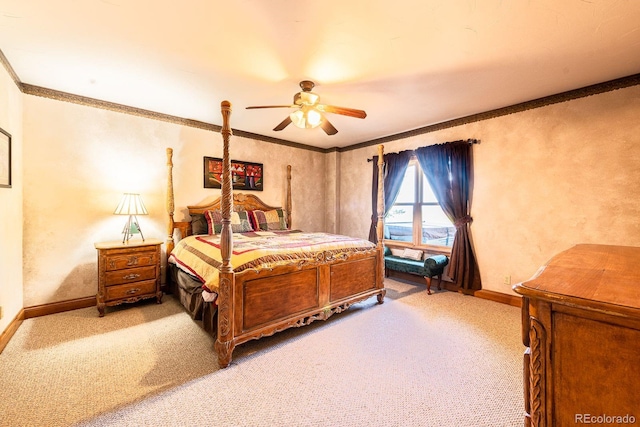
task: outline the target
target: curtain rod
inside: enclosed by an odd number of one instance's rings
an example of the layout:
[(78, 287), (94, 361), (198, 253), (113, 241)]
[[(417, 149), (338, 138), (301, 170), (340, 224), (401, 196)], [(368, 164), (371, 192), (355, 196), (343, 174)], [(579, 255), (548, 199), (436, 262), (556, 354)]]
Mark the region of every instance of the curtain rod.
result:
[[(470, 144), (480, 144), (480, 140), (474, 139), (467, 139), (466, 142)], [(372, 162), (373, 160), (373, 158), (369, 158), (368, 157), (367, 162)], [(409, 151), (416, 151), (414, 150), (406, 150)], [(385, 154), (387, 154), (386, 152)]]

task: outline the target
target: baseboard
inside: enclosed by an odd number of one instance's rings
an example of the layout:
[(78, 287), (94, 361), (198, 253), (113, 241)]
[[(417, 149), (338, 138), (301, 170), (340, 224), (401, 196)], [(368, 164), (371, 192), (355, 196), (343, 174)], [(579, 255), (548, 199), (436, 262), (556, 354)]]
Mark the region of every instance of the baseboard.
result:
[(87, 307), (96, 306), (96, 296), (80, 298), (77, 299), (51, 303), (28, 307), (24, 308), (24, 319), (25, 319), (58, 313)]
[(2, 352), (13, 336), (18, 329), (24, 319), (24, 311), (25, 310), (21, 309), (13, 320), (9, 324), (7, 328), (0, 335), (0, 354)]
[[(518, 307), (521, 307), (521, 297), (488, 290), (470, 291), (463, 291), (454, 283), (444, 279), (441, 283), (441, 288), (449, 291), (469, 294), (479, 298), (485, 299)], [(396, 278), (413, 283), (426, 286), (425, 280), (420, 276), (412, 274), (390, 270), (387, 277), (392, 278)], [(434, 279), (434, 283), (432, 285), (432, 290), (437, 287), (436, 285), (437, 279)]]
[(521, 303), (522, 301), (521, 297), (488, 290), (480, 290), (474, 292), (474, 296), (480, 298), (489, 300), (514, 306), (517, 307), (521, 307)]

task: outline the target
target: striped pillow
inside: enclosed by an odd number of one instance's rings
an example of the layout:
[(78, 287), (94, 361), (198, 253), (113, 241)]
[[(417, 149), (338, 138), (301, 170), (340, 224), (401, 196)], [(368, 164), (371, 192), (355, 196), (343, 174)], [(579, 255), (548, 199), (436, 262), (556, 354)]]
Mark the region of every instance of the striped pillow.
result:
[(256, 221), (255, 214), (254, 216), (253, 210), (248, 210), (250, 211), (247, 211), (249, 221), (251, 226), (254, 231), (256, 231), (260, 230), (259, 226)]
[[(230, 221), (231, 219), (231, 231), (235, 233), (238, 232), (248, 232), (253, 230), (249, 221), (247, 211), (235, 212), (235, 211), (231, 213)], [(222, 216), (220, 211), (212, 211), (210, 210), (205, 212), (205, 216), (207, 220), (209, 234), (220, 234), (222, 227)]]
[(283, 209), (275, 209), (270, 211), (254, 210), (253, 213), (255, 222), (260, 230), (268, 231), (273, 230), (286, 230), (287, 226), (286, 221), (284, 217), (284, 213)]

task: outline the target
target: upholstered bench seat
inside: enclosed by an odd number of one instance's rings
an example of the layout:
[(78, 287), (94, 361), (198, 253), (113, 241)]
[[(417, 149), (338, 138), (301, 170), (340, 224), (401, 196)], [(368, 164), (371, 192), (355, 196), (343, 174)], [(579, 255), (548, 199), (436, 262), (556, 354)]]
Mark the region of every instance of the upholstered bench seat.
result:
[(417, 260), (393, 255), (389, 248), (385, 248), (385, 275), (388, 277), (389, 270), (399, 271), (405, 273), (419, 275), (425, 278), (427, 285), (427, 289), (429, 296), (431, 293), (431, 283), (433, 276), (438, 278), (437, 288), (441, 290), (441, 281), (443, 271), (449, 260), (447, 256), (443, 255), (433, 255), (429, 256), (423, 260)]

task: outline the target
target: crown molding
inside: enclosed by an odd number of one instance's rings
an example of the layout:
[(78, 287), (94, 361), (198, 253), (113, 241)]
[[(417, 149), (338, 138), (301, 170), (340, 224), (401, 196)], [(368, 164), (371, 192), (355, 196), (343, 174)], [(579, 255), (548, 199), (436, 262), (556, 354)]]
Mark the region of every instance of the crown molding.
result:
[[(505, 107), (442, 122), (400, 133), (343, 147), (321, 148), (286, 140), (248, 132), (237, 129), (232, 129), (234, 135), (250, 139), (311, 151), (325, 153), (350, 151), (402, 139), (481, 121), (543, 107), (633, 86), (640, 85), (640, 73), (628, 76), (528, 101)], [(21, 91), (26, 94), (118, 112), (216, 132), (221, 132), (221, 126), (128, 106), (28, 84), (21, 82), (14, 70), (0, 49), (0, 61)]]
[[(23, 93), (36, 96), (97, 108), (148, 118), (219, 133), (221, 130), (221, 126), (199, 121), (156, 112), (148, 110), (111, 102), (55, 90), (29, 84), (21, 83), (20, 87)], [(311, 151), (325, 152), (325, 149), (320, 148), (285, 140), (244, 131), (237, 129), (232, 129), (233, 135), (280, 145), (303, 149)]]
[[(0, 62), (22, 93), (92, 107), (158, 120), (180, 125), (202, 129), (219, 133), (221, 130), (221, 126), (211, 124), (195, 120), (188, 119), (115, 103), (46, 88), (22, 82), (0, 48)], [(234, 135), (247, 138), (285, 146), (323, 153), (331, 150), (321, 148), (286, 140), (262, 135), (244, 131), (237, 129), (231, 129)]]
[(22, 90), (21, 86), (22, 84), (19, 78), (15, 72), (13, 68), (4, 54), (0, 48), (0, 62), (4, 67), (16, 85), (20, 90)]
[(490, 119), (556, 104), (620, 89), (633, 86), (640, 85), (640, 73), (612, 80), (561, 93), (540, 98), (505, 107), (463, 117), (384, 137), (340, 148), (339, 151), (342, 152), (358, 149), (424, 134), (471, 123)]
[(143, 109), (128, 106), (121, 104), (96, 99), (28, 84), (22, 82), (22, 90), (25, 94), (37, 96), (96, 108), (138, 116), (187, 126), (216, 132), (220, 132), (221, 126), (211, 124), (194, 120), (181, 118), (174, 116)]

